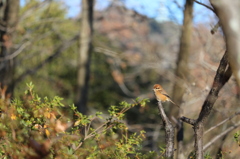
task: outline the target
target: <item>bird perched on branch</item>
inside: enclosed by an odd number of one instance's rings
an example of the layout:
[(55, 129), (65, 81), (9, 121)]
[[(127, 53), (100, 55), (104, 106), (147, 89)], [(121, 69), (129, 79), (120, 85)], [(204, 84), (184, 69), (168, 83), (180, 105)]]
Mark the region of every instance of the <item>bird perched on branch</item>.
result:
[(164, 102), (169, 101), (173, 103), (175, 105), (180, 108), (180, 106), (173, 102), (170, 97), (162, 87), (160, 84), (155, 84), (153, 88), (154, 93), (156, 98), (159, 102)]

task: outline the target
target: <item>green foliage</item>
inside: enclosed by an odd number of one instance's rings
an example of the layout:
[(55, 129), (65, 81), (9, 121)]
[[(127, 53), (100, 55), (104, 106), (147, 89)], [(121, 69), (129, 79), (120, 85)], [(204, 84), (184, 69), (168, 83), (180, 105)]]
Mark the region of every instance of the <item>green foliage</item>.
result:
[(34, 91), (34, 85), (29, 83), (22, 99), (15, 99), (9, 105), (4, 101), (0, 102), (1, 111), (0, 126), (0, 158), (43, 158), (47, 156), (50, 158), (117, 158), (150, 158), (156, 155), (153, 151), (145, 154), (141, 152), (142, 148), (141, 144), (145, 137), (145, 132), (143, 131), (132, 133), (129, 132), (127, 126), (123, 120), (127, 111), (136, 106), (145, 106), (148, 99), (141, 100), (137, 99), (134, 103), (121, 102), (118, 106), (111, 106), (109, 109), (109, 115), (105, 116), (101, 112), (97, 112), (93, 115), (89, 115), (89, 116), (79, 113), (74, 105), (67, 107), (62, 104), (63, 99), (59, 97), (55, 97), (51, 99), (47, 97), (41, 98)]
[(164, 158), (164, 155), (166, 151), (165, 147), (161, 147), (160, 145), (159, 149), (160, 147), (160, 154), (161, 158)]
[(240, 147), (240, 132), (236, 132), (234, 135), (234, 139), (238, 144)]
[[(66, 13), (67, 7), (58, 1), (45, 2), (38, 0), (32, 0), (27, 2), (20, 10), (20, 17), (22, 17), (18, 25), (16, 32), (16, 38), (14, 38), (14, 43), (25, 46), (23, 51), (19, 55), (16, 62), (17, 63), (15, 78), (17, 78), (26, 72), (36, 67), (53, 54), (56, 53), (59, 47), (65, 44), (64, 42), (78, 34), (79, 24), (76, 20), (70, 19), (66, 17)], [(77, 40), (70, 48), (63, 51), (61, 55), (54, 57), (51, 63), (44, 63), (44, 68), (32, 72), (33, 76), (28, 76), (21, 81), (17, 81), (18, 83), (14, 92), (15, 96), (21, 96), (23, 91), (24, 85), (30, 81), (34, 81), (35, 85), (35, 89), (40, 97), (49, 96), (47, 97), (53, 98), (56, 94), (65, 98), (64, 104), (67, 100), (72, 102), (73, 98), (72, 91), (76, 81), (74, 81), (76, 74), (74, 64), (77, 58), (77, 54), (72, 53), (77, 51)], [(21, 63), (21, 67), (17, 67), (20, 65)]]
[(213, 159), (208, 151), (204, 156), (204, 159)]

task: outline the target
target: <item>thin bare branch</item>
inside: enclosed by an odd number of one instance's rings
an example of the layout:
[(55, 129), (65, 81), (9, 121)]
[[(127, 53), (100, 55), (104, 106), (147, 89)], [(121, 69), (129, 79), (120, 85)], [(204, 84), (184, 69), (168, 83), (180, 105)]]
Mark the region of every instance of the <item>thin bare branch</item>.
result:
[(120, 54), (111, 50), (104, 48), (100, 47), (96, 47), (93, 49), (97, 52), (102, 53), (108, 56), (116, 58), (120, 58), (119, 57)]
[(238, 123), (230, 127), (218, 135), (216, 136), (206, 144), (204, 145), (203, 150), (203, 151), (210, 147), (212, 145), (222, 137), (227, 134), (231, 132), (233, 130), (239, 127), (240, 126), (240, 122), (238, 122)]
[(228, 121), (235, 117), (235, 116), (240, 115), (240, 111), (237, 112), (231, 116), (227, 118), (221, 122), (216, 125), (215, 125), (206, 131), (205, 130), (204, 135), (208, 133), (212, 130), (218, 127)]
[(177, 0), (173, 0), (173, 3), (175, 3), (179, 9), (183, 10), (183, 6), (181, 6)]
[(215, 13), (215, 10), (209, 6), (196, 0), (193, 1), (207, 8)]
[(32, 42), (28, 41), (24, 43), (16, 50), (16, 51), (9, 55), (2, 58), (0, 58), (0, 62), (3, 61), (11, 60), (12, 59), (19, 55), (25, 48), (31, 44), (31, 43)]

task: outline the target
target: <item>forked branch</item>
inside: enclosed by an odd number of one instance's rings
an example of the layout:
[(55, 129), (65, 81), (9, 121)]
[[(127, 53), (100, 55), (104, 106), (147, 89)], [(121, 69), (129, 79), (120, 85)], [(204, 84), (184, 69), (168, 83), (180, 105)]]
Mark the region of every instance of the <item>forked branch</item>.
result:
[(207, 119), (212, 109), (214, 104), (216, 101), (218, 97), (219, 92), (221, 89), (229, 79), (231, 77), (232, 73), (232, 71), (229, 65), (228, 59), (227, 56), (227, 50), (220, 61), (220, 64), (216, 73), (212, 87), (202, 107), (202, 109), (196, 121), (195, 120), (184, 117), (181, 117), (181, 120), (190, 124), (194, 126), (193, 127), (195, 134), (195, 154), (197, 159), (202, 159), (203, 157), (203, 129), (205, 120)]

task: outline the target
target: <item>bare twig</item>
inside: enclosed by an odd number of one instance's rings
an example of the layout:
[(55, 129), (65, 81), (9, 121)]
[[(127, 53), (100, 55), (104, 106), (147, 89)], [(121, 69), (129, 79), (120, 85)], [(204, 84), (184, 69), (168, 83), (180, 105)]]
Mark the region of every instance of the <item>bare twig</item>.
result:
[(31, 43), (32, 42), (28, 41), (24, 43), (16, 50), (16, 51), (9, 55), (2, 58), (0, 58), (0, 62), (3, 61), (11, 60), (12, 59), (19, 55), (27, 46), (31, 44)]
[(196, 0), (193, 1), (207, 8), (215, 13), (215, 10), (209, 6)]
[(119, 67), (119, 63), (121, 62), (122, 58), (119, 53), (115, 52), (105, 48), (99, 47), (95, 47), (95, 51), (105, 54), (106, 56), (110, 56), (113, 60), (115, 62), (108, 62), (111, 67), (110, 67), (112, 70), (112, 74), (113, 78), (115, 81), (119, 86), (123, 93), (130, 97), (135, 97), (134, 93), (131, 92), (127, 87), (124, 81), (123, 73), (122, 73), (120, 68)]
[(237, 112), (231, 116), (227, 118), (221, 122), (216, 125), (215, 125), (203, 133), (205, 134), (203, 135), (207, 134), (207, 133), (221, 125), (235, 117), (235, 116), (240, 115), (240, 111)]
[(111, 50), (104, 48), (100, 47), (96, 47), (93, 49), (97, 52), (102, 53), (108, 56), (116, 58), (120, 58), (120, 54)]
[(175, 3), (179, 9), (183, 10), (183, 8), (179, 3), (177, 0), (173, 0), (173, 3)]
[(233, 130), (239, 127), (240, 126), (240, 122), (238, 122), (238, 123), (230, 127), (218, 135), (216, 136), (206, 144), (204, 145), (203, 150), (203, 151), (210, 147), (212, 144), (219, 140), (219, 138), (220, 138), (227, 134)]

